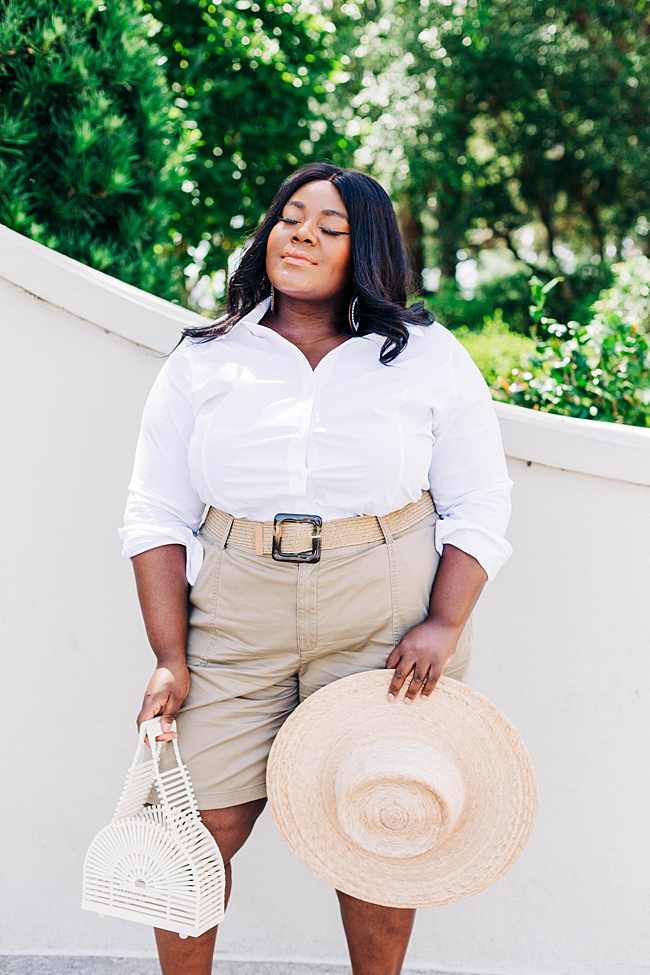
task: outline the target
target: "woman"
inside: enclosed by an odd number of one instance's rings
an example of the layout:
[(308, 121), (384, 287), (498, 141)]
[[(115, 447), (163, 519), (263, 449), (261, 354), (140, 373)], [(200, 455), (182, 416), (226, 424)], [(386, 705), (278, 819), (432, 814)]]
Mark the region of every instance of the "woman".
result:
[[(466, 352), (421, 304), (407, 308), (408, 267), (393, 208), (379, 183), (360, 173), (320, 164), (304, 167), (284, 183), (231, 280), (226, 320), (188, 333), (162, 369), (146, 405), (122, 536), (125, 554), (132, 558), (144, 621), (157, 662), (138, 721), (162, 714), (165, 741), (175, 716), (203, 819), (221, 848), (230, 885), (230, 860), (247, 838), (265, 803), (265, 762), (274, 737), (285, 718), (307, 694), (340, 677), (373, 668), (396, 668), (388, 694), (396, 707), (431, 694), (442, 671), (461, 677), (466, 657), (469, 615), (484, 585), (510, 553), (503, 536), (509, 514), (509, 482), (490, 394)], [(372, 905), (338, 893), (354, 975), (397, 975), (401, 970), (415, 912)], [(163, 975), (210, 973), (215, 930), (185, 942), (167, 931), (156, 932)]]

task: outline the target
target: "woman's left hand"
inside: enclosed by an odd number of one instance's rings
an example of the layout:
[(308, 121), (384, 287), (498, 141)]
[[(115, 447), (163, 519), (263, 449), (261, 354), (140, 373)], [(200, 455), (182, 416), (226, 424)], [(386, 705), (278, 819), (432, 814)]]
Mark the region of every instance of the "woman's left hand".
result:
[(388, 700), (393, 701), (398, 695), (409, 675), (413, 674), (405, 696), (405, 702), (410, 703), (420, 692), (422, 697), (428, 697), (433, 691), (445, 665), (455, 653), (460, 635), (458, 628), (430, 618), (412, 628), (405, 634), (387, 659), (386, 668), (396, 669), (388, 691)]

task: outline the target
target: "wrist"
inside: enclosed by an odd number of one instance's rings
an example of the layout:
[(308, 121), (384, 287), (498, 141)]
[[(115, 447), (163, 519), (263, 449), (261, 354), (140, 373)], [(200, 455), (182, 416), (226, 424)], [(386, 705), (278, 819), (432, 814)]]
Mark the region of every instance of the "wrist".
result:
[(157, 669), (165, 668), (170, 670), (187, 669), (187, 662), (184, 648), (181, 650), (154, 650), (157, 662), (156, 665)]
[(430, 613), (425, 623), (430, 625), (449, 634), (458, 638), (462, 632), (467, 621), (447, 618), (439, 615)]

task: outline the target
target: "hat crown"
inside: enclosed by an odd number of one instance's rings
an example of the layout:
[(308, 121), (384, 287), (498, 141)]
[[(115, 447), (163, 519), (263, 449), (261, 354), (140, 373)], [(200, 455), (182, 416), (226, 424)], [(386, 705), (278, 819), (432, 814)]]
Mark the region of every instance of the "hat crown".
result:
[(399, 742), (391, 738), (356, 743), (344, 756), (335, 778), (336, 810), (341, 827), (352, 843), (374, 854), (395, 859), (407, 859), (429, 852), (445, 841), (461, 814), (465, 799), (465, 788), (461, 774), (451, 759), (441, 751), (421, 741)]

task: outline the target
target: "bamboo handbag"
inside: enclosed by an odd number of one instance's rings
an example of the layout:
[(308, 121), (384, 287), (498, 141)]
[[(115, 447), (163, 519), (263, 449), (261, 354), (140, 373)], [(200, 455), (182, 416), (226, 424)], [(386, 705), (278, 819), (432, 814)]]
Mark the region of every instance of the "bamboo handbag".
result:
[[(137, 750), (111, 823), (99, 832), (90, 845), (84, 861), (82, 908), (105, 915), (136, 921), (178, 933), (181, 938), (200, 935), (220, 921), (224, 913), (225, 875), (223, 861), (215, 840), (201, 821), (189, 774), (182, 761), (177, 740), (156, 743), (155, 738), (162, 733), (160, 718), (141, 724)], [(164, 748), (173, 749), (175, 764), (169, 771), (160, 772), (160, 755)], [(156, 805), (148, 802), (154, 785), (159, 801)], [(145, 753), (145, 737), (150, 743), (150, 758)]]

